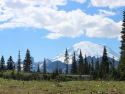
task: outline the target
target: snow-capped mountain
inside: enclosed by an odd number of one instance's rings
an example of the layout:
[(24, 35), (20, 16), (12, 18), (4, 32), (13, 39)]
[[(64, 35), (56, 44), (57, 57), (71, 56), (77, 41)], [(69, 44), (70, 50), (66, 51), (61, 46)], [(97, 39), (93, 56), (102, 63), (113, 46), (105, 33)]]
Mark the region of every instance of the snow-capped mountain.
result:
[[(97, 55), (98, 57), (102, 57), (104, 48), (104, 45), (106, 46), (107, 54), (108, 57), (113, 58), (114, 55), (114, 59), (118, 61), (119, 61), (120, 55), (114, 51), (109, 47), (104, 44), (96, 44), (92, 43), (88, 41), (83, 41), (79, 43), (77, 43), (71, 47), (69, 48), (67, 48), (67, 49), (69, 56), (69, 64), (73, 63), (72, 62), (72, 56), (75, 51), (75, 54), (77, 60), (80, 52), (80, 48), (82, 53), (83, 58), (85, 58), (85, 53), (86, 55), (86, 57), (91, 56), (91, 57), (95, 56), (97, 59)], [(53, 62), (59, 60), (59, 61), (64, 62), (65, 56), (64, 58), (65, 54), (66, 48), (64, 51), (54, 58), (50, 60)]]
[[(93, 61), (95, 62), (98, 55), (99, 60), (99, 62), (102, 58), (104, 47), (104, 45), (106, 46), (107, 54), (108, 57), (111, 62), (112, 59), (114, 55), (115, 63), (115, 68), (117, 67), (120, 56), (120, 55), (104, 44), (97, 44), (92, 43), (88, 41), (83, 41), (79, 43), (77, 43), (71, 47), (69, 48), (67, 48), (67, 49), (69, 56), (68, 73), (70, 72), (72, 62), (72, 58), (74, 51), (75, 53), (76, 58), (77, 62), (77, 66), (78, 64), (78, 59), (80, 51), (81, 48), (83, 59), (85, 58), (85, 53), (86, 55), (88, 63), (89, 62), (91, 61), (91, 57), (93, 57)], [(55, 69), (57, 65), (57, 61), (58, 63), (58, 67), (60, 66), (62, 69), (63, 73), (65, 73), (65, 69), (66, 67), (64, 62), (65, 56), (64, 58), (66, 48), (65, 50), (54, 58), (52, 59), (46, 59), (46, 66), (47, 72), (52, 72), (54, 68)], [(43, 69), (43, 65), (44, 61), (35, 62), (33, 57), (31, 57), (32, 65), (33, 65), (33, 69), (31, 69), (31, 71), (35, 71), (33, 70), (37, 71), (38, 65), (39, 63), (40, 71), (44, 70)], [(21, 68), (22, 66), (21, 70), (23, 70), (23, 60), (21, 63)], [(17, 61), (15, 64), (17, 68)]]

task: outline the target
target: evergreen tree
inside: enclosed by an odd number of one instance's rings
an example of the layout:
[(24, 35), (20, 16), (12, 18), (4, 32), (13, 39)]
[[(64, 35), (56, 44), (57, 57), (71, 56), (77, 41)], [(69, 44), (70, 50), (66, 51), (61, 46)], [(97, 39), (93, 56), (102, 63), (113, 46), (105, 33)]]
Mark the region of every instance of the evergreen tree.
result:
[(15, 62), (13, 68), (15, 71)]
[(30, 56), (30, 52), (27, 48), (27, 51), (26, 56), (24, 62), (25, 62), (26, 72), (30, 72), (30, 69), (33, 69), (32, 64), (31, 57)]
[(64, 61), (66, 64), (66, 70), (65, 71), (67, 75), (68, 73), (68, 58), (69, 60), (67, 48), (66, 49), (65, 57)]
[(99, 61), (98, 57), (97, 57), (95, 65), (95, 73), (97, 79), (98, 77), (99, 65)]
[(14, 63), (12, 59), (12, 56), (10, 56), (9, 60), (8, 58), (7, 66), (7, 70), (12, 70), (14, 65), (12, 64)]
[(23, 61), (23, 72), (26, 72), (27, 70), (26, 63), (27, 62)]
[(73, 56), (74, 60), (74, 73), (77, 74), (78, 73), (77, 69), (77, 65), (75, 57), (75, 51), (74, 54), (74, 58)]
[(17, 68), (18, 74), (21, 70), (21, 63), (20, 54), (20, 50), (19, 52), (18, 59), (19, 57), (18, 61)]
[(110, 64), (109, 69), (109, 76), (111, 73), (112, 63), (109, 59), (108, 62), (109, 60), (109, 66)]
[(94, 67), (93, 58), (92, 56), (91, 59), (91, 65), (92, 67), (91, 68), (90, 75), (93, 76)]
[(62, 70), (59, 65), (59, 74), (62, 74)]
[(98, 74), (99, 79), (100, 78), (103, 78), (103, 60), (101, 60), (100, 63)]
[(43, 74), (46, 74), (46, 62), (44, 57), (43, 69)]
[(85, 62), (84, 69), (84, 73), (87, 74), (87, 65), (86, 67), (87, 63), (87, 59), (85, 54)]
[(77, 66), (75, 56), (75, 51), (72, 59), (72, 64), (70, 73), (75, 74), (77, 73)]
[(121, 50), (120, 54), (121, 54), (119, 62), (117, 72), (118, 70), (118, 74), (120, 74), (120, 78), (121, 80), (125, 80), (125, 11), (123, 11), (123, 24), (122, 25), (123, 27), (121, 32), (122, 34), (121, 39), (122, 37), (121, 43), (121, 47), (119, 47)]
[(88, 67), (89, 71), (89, 75), (90, 75), (91, 67), (90, 61), (89, 63), (89, 69)]
[(1, 61), (0, 66), (0, 70), (4, 70), (5, 68), (5, 63), (3, 55), (2, 56), (1, 60), (0, 63)]
[(83, 63), (83, 58), (82, 53), (80, 48), (79, 60), (78, 58), (79, 62), (78, 60), (78, 72), (80, 75), (83, 74), (83, 68), (84, 66), (83, 65), (84, 61)]
[(116, 73), (116, 71), (114, 65), (114, 55), (112, 61), (113, 63), (111, 69), (111, 77), (114, 78)]
[(37, 73), (40, 73), (40, 70), (39, 65), (38, 63)]
[(88, 60), (86, 63), (87, 74), (89, 74), (89, 69)]
[(57, 66), (55, 70), (57, 76), (58, 74), (58, 63), (57, 61)]
[(104, 45), (104, 49), (102, 59), (104, 63), (104, 71), (103, 69), (104, 73), (103, 77), (106, 78), (106, 74), (109, 75), (109, 62), (108, 61), (106, 48)]

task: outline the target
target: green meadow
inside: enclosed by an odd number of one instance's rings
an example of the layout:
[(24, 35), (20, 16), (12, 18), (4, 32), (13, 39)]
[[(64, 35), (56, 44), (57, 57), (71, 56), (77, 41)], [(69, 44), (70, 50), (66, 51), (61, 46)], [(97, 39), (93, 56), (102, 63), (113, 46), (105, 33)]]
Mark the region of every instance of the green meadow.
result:
[[(10, 71), (6, 72), (0, 73), (1, 78), (0, 79), (0, 94), (125, 94), (125, 82), (123, 81), (112, 81), (114, 80), (108, 81), (103, 81), (100, 79), (99, 79), (96, 81), (91, 81), (89, 75), (86, 80), (82, 77), (81, 79), (78, 77), (71, 77), (70, 75), (66, 75), (58, 76), (54, 79), (51, 79), (51, 75), (50, 78), (48, 75), (44, 77), (43, 76), (42, 74), (34, 73), (20, 73), (20, 77), (19, 74), (17, 77), (17, 73), (15, 70), (13, 77), (12, 75), (12, 71)], [(61, 81), (62, 79), (63, 77), (63, 81)], [(43, 78), (47, 77), (46, 78), (46, 79)], [(26, 78), (28, 77), (29, 79)]]

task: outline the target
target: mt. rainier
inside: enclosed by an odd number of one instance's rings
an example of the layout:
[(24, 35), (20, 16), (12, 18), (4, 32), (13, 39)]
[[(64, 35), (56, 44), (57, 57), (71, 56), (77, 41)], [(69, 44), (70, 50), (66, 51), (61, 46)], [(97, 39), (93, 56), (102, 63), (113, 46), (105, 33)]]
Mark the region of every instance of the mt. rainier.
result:
[[(68, 70), (68, 74), (71, 68), (72, 60), (73, 53), (75, 52), (75, 53), (77, 64), (78, 66), (78, 59), (80, 51), (81, 48), (83, 59), (85, 58), (85, 53), (86, 55), (86, 56), (88, 63), (91, 61), (91, 57), (93, 57), (94, 64), (98, 55), (99, 61), (102, 60), (103, 51), (104, 49), (104, 45), (106, 46), (107, 54), (109, 60), (111, 61), (114, 55), (115, 63), (115, 68), (116, 68), (119, 62), (120, 55), (114, 51), (110, 48), (108, 47), (104, 44), (95, 44), (88, 41), (83, 41), (79, 43), (77, 43), (71, 47), (69, 48), (67, 48), (67, 49), (69, 56)], [(54, 68), (55, 69), (57, 65), (57, 61), (58, 63), (58, 67), (59, 65), (62, 69), (63, 73), (65, 73), (66, 66), (65, 65), (64, 61), (65, 57), (65, 53), (66, 49), (65, 50), (54, 58), (52, 59), (46, 59), (46, 66), (47, 72), (52, 72)], [(35, 71), (33, 70), (37, 71), (38, 65), (38, 64), (40, 65), (40, 69), (42, 72), (43, 68), (43, 62), (45, 61), (35, 62), (33, 57), (31, 57), (31, 60), (33, 65), (33, 69), (31, 69), (31, 71)], [(21, 63), (21, 67), (23, 67), (23, 60)], [(15, 65), (17, 66), (17, 61)]]
[[(84, 59), (85, 57), (85, 53), (86, 55), (86, 57), (91, 56), (91, 57), (94, 56), (97, 58), (98, 55), (98, 59), (100, 57), (102, 57), (104, 48), (104, 46), (106, 46), (107, 54), (108, 57), (113, 58), (114, 55), (114, 59), (117, 61), (119, 61), (120, 55), (104, 44), (95, 44), (88, 41), (83, 41), (79, 43), (76, 43), (76, 44), (69, 48), (67, 48), (67, 49), (69, 56), (69, 64), (72, 64), (72, 56), (75, 51), (76, 60), (77, 59), (78, 59), (80, 51), (81, 48), (82, 55)], [(65, 54), (65, 51), (67, 50), (65, 50), (57, 56), (54, 58), (50, 60), (53, 62), (59, 60), (59, 61), (64, 62), (65, 56), (64, 58)]]

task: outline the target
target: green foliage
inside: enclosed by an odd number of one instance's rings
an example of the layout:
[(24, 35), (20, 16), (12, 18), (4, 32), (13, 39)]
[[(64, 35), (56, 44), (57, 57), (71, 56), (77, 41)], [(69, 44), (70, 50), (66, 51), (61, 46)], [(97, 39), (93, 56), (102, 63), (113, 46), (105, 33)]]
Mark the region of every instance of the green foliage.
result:
[(31, 68), (32, 69), (33, 69), (32, 65), (32, 61), (30, 60), (31, 56), (30, 58), (30, 52), (27, 48), (27, 51), (26, 56), (24, 60), (24, 64), (23, 69), (24, 67), (24, 72), (29, 72)]
[(45, 74), (43, 74), (43, 79), (46, 80), (47, 79), (47, 75)]
[(79, 75), (83, 74), (83, 63), (84, 63), (81, 50), (80, 48), (79, 60), (78, 63), (78, 71)]
[(0, 61), (0, 69), (1, 71), (5, 69), (5, 63), (3, 55), (2, 56), (2, 57)]
[(87, 70), (88, 66), (87, 67), (87, 62), (86, 53), (85, 55), (85, 61), (84, 70), (84, 74), (87, 74)]
[(39, 63), (38, 65), (37, 72), (40, 73)]
[(14, 63), (12, 59), (12, 56), (10, 56), (10, 58), (8, 60), (7, 64), (7, 68), (8, 70), (12, 70), (13, 68), (13, 63)]
[(70, 73), (73, 74), (77, 73), (77, 65), (75, 57), (75, 51), (74, 54), (72, 58), (72, 64), (71, 68)]
[(18, 58), (19, 56), (17, 67), (18, 72), (22, 71), (21, 70), (21, 63), (20, 54), (20, 50), (19, 53)]
[(59, 74), (63, 73), (62, 72), (62, 70), (59, 65)]
[(66, 71), (65, 69), (66, 74), (68, 74), (68, 59), (69, 59), (68, 55), (69, 55), (66, 47), (65, 57), (64, 62), (65, 60), (66, 65), (65, 63), (66, 67)]
[(46, 71), (46, 62), (44, 57), (43, 69), (43, 72), (45, 75)]

